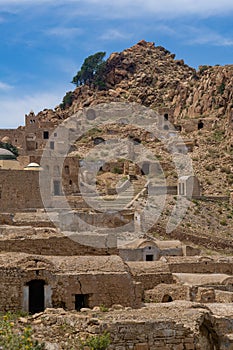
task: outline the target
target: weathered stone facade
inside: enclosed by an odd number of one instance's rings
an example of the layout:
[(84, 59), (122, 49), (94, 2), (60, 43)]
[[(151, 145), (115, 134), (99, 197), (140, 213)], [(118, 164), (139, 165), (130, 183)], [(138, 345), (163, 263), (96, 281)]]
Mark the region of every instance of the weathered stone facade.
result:
[[(116, 256), (102, 257), (104, 256), (83, 256), (67, 257), (29, 255), (21, 253), (0, 254), (1, 293), (0, 296), (0, 307), (1, 311), (13, 311), (22, 310), (31, 312), (42, 311), (47, 307), (62, 307), (69, 310), (79, 309), (83, 307), (92, 307), (100, 305), (110, 306), (113, 304), (120, 304), (124, 306), (128, 306), (137, 307), (141, 306), (141, 289), (140, 284), (135, 283), (126, 267), (120, 258)], [(35, 283), (39, 282), (34, 291), (30, 283)], [(38, 298), (40, 302), (38, 305)]]

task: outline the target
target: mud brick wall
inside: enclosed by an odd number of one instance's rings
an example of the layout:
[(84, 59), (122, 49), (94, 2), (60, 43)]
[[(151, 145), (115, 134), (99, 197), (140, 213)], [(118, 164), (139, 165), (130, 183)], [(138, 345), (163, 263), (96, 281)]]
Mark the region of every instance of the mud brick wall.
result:
[(1, 211), (11, 212), (18, 211), (29, 208), (43, 208), (43, 204), (41, 200), (39, 184), (39, 172), (34, 171), (14, 170), (0, 170), (0, 185), (1, 189), (0, 208)]

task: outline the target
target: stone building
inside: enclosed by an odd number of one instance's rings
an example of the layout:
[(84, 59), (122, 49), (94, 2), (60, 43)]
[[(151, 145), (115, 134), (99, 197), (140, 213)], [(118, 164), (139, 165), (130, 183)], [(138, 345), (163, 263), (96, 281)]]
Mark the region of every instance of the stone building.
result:
[(153, 239), (154, 238), (140, 238), (128, 243), (122, 244), (119, 248), (119, 254), (123, 260), (128, 261), (154, 261), (158, 260), (163, 256), (183, 256), (183, 247), (181, 241), (161, 241)]
[(201, 186), (199, 181), (197, 177), (195, 176), (183, 176), (178, 179), (178, 195), (183, 196), (184, 196), (189, 199), (202, 196), (201, 195)]
[(22, 253), (6, 253), (0, 255), (0, 272), (1, 276), (0, 311), (12, 311), (23, 310), (32, 313), (43, 311), (47, 307), (62, 307), (69, 310), (79, 310), (84, 307), (92, 307), (100, 305), (110, 306), (113, 304), (119, 304), (126, 306), (139, 307), (141, 304), (141, 289), (139, 284), (135, 283), (126, 267), (120, 258), (116, 256), (92, 256), (66, 257), (29, 255)]

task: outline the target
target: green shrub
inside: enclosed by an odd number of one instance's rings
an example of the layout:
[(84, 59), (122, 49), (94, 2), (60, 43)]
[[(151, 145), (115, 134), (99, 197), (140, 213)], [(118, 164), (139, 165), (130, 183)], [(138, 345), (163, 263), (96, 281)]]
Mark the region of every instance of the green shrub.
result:
[(114, 167), (113, 169), (113, 173), (116, 174), (122, 174), (122, 170), (118, 167)]
[(45, 349), (44, 344), (39, 344), (37, 340), (32, 340), (32, 331), (30, 326), (24, 327), (22, 331), (14, 327), (17, 316), (10, 313), (8, 313), (0, 317), (0, 349), (9, 350), (41, 350)]
[(212, 171), (216, 170), (216, 168), (214, 164), (207, 164), (206, 166), (205, 164), (205, 169), (208, 171)]
[(204, 65), (200, 66), (199, 67), (199, 73), (202, 74), (202, 73), (210, 68), (210, 66)]
[(220, 170), (222, 172), (226, 173), (227, 174), (231, 174), (231, 168), (228, 166), (222, 166)]
[(223, 94), (225, 90), (225, 83), (220, 83), (222, 84), (218, 86), (217, 89), (218, 93)]
[(224, 134), (225, 134), (223, 130), (215, 130), (214, 134), (213, 135), (213, 139), (218, 142), (222, 141), (224, 138)]
[(90, 350), (106, 350), (110, 344), (110, 334), (106, 332), (101, 335), (89, 336), (89, 338), (84, 342), (82, 342), (82, 348), (86, 347), (85, 346), (89, 347)]
[(101, 304), (100, 307), (100, 311), (103, 312), (108, 312), (109, 310), (110, 309), (103, 304)]
[(224, 219), (220, 221), (220, 225), (225, 226), (227, 226), (227, 221)]

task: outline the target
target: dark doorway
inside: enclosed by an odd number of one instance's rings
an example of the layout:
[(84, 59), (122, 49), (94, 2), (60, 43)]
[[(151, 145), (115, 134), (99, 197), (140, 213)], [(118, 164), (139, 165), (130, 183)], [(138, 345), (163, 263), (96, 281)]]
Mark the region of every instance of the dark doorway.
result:
[(146, 261), (153, 261), (154, 259), (154, 258), (153, 254), (147, 254), (146, 257)]
[(176, 131), (182, 131), (182, 126), (180, 125), (174, 125)]
[(204, 127), (204, 123), (201, 121), (199, 121), (198, 124), (198, 130), (202, 129)]
[(140, 139), (135, 137), (136, 138), (132, 138), (134, 144), (136, 145), (141, 144), (141, 140)]
[(44, 131), (43, 136), (44, 139), (49, 139), (49, 132), (48, 131)]
[(105, 142), (105, 140), (101, 137), (97, 137), (93, 139), (94, 145), (98, 145)]
[(33, 280), (28, 283), (29, 289), (29, 313), (33, 314), (36, 313), (44, 311), (45, 307), (44, 299), (45, 299), (44, 291), (45, 281), (41, 280)]
[(75, 310), (80, 311), (81, 308), (89, 307), (89, 295), (87, 294), (76, 294), (75, 297)]
[(171, 296), (166, 294), (165, 294), (162, 300), (163, 303), (168, 302), (172, 302), (173, 300)]
[(54, 194), (55, 196), (59, 196), (60, 194), (60, 181), (56, 180), (54, 180)]
[(168, 117), (168, 113), (165, 113), (164, 115), (164, 119), (168, 121), (169, 115)]

